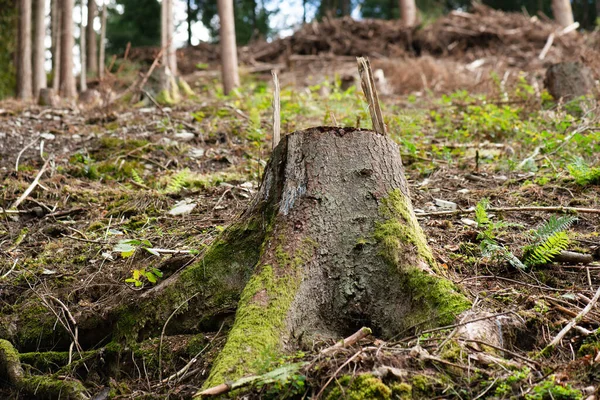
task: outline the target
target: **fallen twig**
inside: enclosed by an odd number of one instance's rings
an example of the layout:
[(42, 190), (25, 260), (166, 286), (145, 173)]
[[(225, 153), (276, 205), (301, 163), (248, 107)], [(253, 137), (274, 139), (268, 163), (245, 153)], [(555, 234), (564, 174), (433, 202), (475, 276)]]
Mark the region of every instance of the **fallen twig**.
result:
[(544, 354), (552, 350), (563, 338), (567, 333), (589, 313), (598, 301), (600, 297), (600, 286), (599, 286), (594, 296), (584, 309), (562, 329), (554, 339), (542, 350), (541, 354)]
[[(572, 212), (596, 214), (600, 214), (600, 209), (574, 207), (554, 206), (524, 206), (522, 207), (491, 207), (486, 210), (490, 212), (523, 212), (530, 211), (553, 212)], [(437, 211), (431, 212), (416, 213), (416, 217), (427, 216), (456, 215), (474, 213), (476, 209), (467, 209), (465, 210)]]
[(353, 345), (359, 341), (372, 333), (371, 329), (367, 327), (363, 327), (350, 336), (338, 342), (334, 345), (324, 349), (319, 353), (326, 355), (333, 353), (337, 350), (349, 347)]
[(12, 209), (16, 209), (29, 195), (35, 188), (38, 184), (41, 177), (48, 167), (49, 163), (53, 160), (53, 156), (50, 156), (45, 162), (40, 170), (36, 176), (34, 180), (21, 196), (16, 200), (10, 208)]

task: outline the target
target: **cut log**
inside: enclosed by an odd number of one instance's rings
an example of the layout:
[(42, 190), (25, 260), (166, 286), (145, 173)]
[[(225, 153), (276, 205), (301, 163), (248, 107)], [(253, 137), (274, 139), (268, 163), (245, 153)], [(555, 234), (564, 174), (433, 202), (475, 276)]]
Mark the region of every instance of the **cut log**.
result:
[(296, 348), (315, 339), (344, 337), (363, 326), (370, 327), (376, 335), (386, 338), (399, 334), (452, 323), (457, 315), (469, 307), (470, 303), (450, 282), (441, 276), (425, 237), (414, 215), (398, 147), (391, 139), (371, 131), (352, 128), (320, 127), (293, 133), (282, 138), (266, 168), (260, 190), (242, 218), (252, 220), (261, 215), (268, 228), (254, 272), (241, 295), (234, 325), (204, 387), (208, 388), (254, 372), (261, 358)]

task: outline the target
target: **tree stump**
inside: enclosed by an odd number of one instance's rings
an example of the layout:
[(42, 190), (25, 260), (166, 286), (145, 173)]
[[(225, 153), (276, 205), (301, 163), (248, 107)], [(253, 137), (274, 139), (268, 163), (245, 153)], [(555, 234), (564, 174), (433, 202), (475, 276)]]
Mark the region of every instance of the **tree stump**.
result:
[(322, 127), (296, 132), (282, 138), (265, 170), (260, 190), (241, 220), (261, 218), (267, 227), (258, 262), (240, 298), (234, 325), (204, 387), (211, 387), (253, 372), (258, 360), (295, 348), (314, 339), (344, 337), (363, 326), (371, 327), (376, 335), (386, 338), (399, 334), (452, 323), (457, 315), (469, 307), (470, 303), (450, 282), (442, 277), (413, 211), (398, 147), (390, 138), (366, 129)]
[(564, 62), (551, 65), (547, 70), (544, 83), (546, 88), (555, 100), (569, 100), (578, 97), (592, 94), (595, 86), (591, 71), (588, 67), (578, 62)]

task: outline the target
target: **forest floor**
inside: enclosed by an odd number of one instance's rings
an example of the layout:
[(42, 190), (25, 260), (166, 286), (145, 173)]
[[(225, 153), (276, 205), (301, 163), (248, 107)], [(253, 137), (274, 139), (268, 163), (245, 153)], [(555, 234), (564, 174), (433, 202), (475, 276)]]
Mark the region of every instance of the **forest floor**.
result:
[[(208, 79), (195, 85), (196, 96), (172, 107), (114, 105), (107, 109), (45, 108), (11, 102), (0, 102), (0, 337), (12, 340), (30, 374), (50, 374), (58, 379), (80, 379), (92, 395), (110, 387), (113, 398), (188, 398), (200, 388), (233, 320), (235, 305), (223, 312), (225, 318), (163, 335), (140, 338), (138, 343), (112, 354), (110, 337), (77, 337), (81, 351), (70, 354), (77, 324), (93, 316), (101, 318), (122, 301), (132, 301), (194, 260), (247, 205), (257, 188), (270, 151), (272, 90), (267, 77), (245, 76), (243, 86), (229, 97), (221, 94), (218, 82)], [(600, 384), (600, 307), (596, 304), (552, 351), (540, 354), (559, 331), (589, 304), (600, 283), (600, 114), (593, 99), (557, 104), (531, 80), (517, 76), (508, 84), (490, 76), (484, 93), (461, 90), (444, 93), (425, 90), (408, 95), (383, 95), (381, 99), (389, 132), (401, 149), (414, 208), (438, 261), (474, 303), (474, 308), (500, 314), (512, 313), (524, 322), (506, 341), (506, 352), (497, 353), (505, 362), (475, 361), (476, 344), (469, 350), (448, 346), (444, 340), (455, 327), (433, 332), (418, 332), (384, 342), (370, 338), (327, 359), (315, 356), (316, 349), (333, 343), (321, 343), (287, 360), (273, 360), (265, 372), (292, 360), (309, 360), (311, 368), (288, 379), (255, 386), (255, 398), (300, 398), (317, 394), (326, 385), (323, 398), (343, 398), (340, 393), (365, 390), (343, 375), (379, 371), (365, 398), (488, 398), (573, 399), (595, 394)], [(371, 127), (362, 93), (354, 86), (342, 90), (340, 79), (332, 77), (309, 88), (282, 83), (282, 132), (323, 125)], [(533, 262), (527, 252), (542, 225), (562, 240), (558, 247), (591, 256), (584, 262)], [(171, 380), (167, 379), (195, 358), (196, 362)], [(7, 390), (2, 398), (28, 398)], [(40, 182), (27, 196), (21, 197), (38, 177)]]

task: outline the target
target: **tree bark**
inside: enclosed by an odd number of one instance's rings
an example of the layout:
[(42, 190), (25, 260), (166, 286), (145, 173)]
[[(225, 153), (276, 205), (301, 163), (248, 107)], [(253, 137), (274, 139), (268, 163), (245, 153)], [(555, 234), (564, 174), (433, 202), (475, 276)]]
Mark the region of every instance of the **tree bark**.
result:
[(52, 87), (55, 93), (58, 93), (60, 85), (60, 73), (61, 67), (60, 63), (61, 59), (61, 21), (60, 2), (63, 0), (52, 0), (51, 6), (52, 42), (52, 65), (53, 69), (52, 74), (53, 76)]
[(397, 145), (389, 138), (370, 131), (348, 128), (314, 128), (286, 135), (275, 149), (263, 176), (261, 188), (240, 222), (260, 217), (268, 227), (254, 271), (241, 295), (234, 324), (224, 348), (216, 360), (204, 387), (208, 388), (256, 372), (254, 368), (267, 355), (279, 354), (296, 348), (299, 343), (308, 343), (317, 338), (343, 338), (363, 326), (371, 327), (376, 335), (386, 338), (399, 334), (452, 323), (457, 315), (470, 307), (469, 301), (447, 280), (442, 278), (413, 211)]
[(59, 92), (62, 98), (74, 98), (77, 94), (75, 79), (73, 71), (73, 50), (74, 46), (73, 25), (73, 12), (74, 0), (62, 0), (61, 15), (61, 56), (60, 85)]
[(399, 0), (400, 13), (401, 17), (402, 24), (407, 27), (414, 27), (417, 23), (417, 9), (416, 5), (415, 0)]
[(45, 16), (45, 0), (34, 0), (34, 26), (33, 59), (33, 95), (37, 98), (41, 89), (47, 88), (47, 83), (45, 67), (45, 46), (44, 42), (46, 33)]
[(225, 94), (229, 94), (235, 87), (239, 86), (239, 81), (237, 51), (236, 43), (233, 0), (218, 0), (218, 9), (220, 24), (220, 37), (221, 51), (222, 73), (223, 86)]
[(552, 0), (552, 10), (554, 17), (558, 24), (564, 27), (568, 26), (574, 23), (574, 19), (572, 10), (570, 0)]
[(107, 5), (105, 2), (102, 7), (101, 16), (101, 30), (99, 46), (98, 74), (99, 80), (103, 80), (105, 68), (105, 46), (106, 34), (107, 12)]
[(187, 0), (187, 44), (190, 48), (192, 45), (192, 4), (191, 0)]
[(174, 38), (175, 29), (174, 28), (173, 0), (164, 0), (167, 4), (167, 41), (168, 65), (172, 75), (175, 76), (177, 75), (177, 71), (176, 48)]
[(80, 9), (81, 11), (80, 36), (79, 40), (80, 46), (80, 61), (81, 65), (80, 78), (80, 92), (83, 92), (87, 90), (87, 71), (86, 48), (86, 28), (84, 22), (84, 1), (82, 0)]
[(86, 51), (87, 67), (88, 71), (94, 78), (97, 74), (98, 68), (97, 45), (97, 35), (94, 29), (94, 21), (97, 14), (97, 5), (95, 0), (88, 0), (88, 16), (87, 20), (86, 43)]
[(19, 25), (18, 34), (17, 90), (17, 97), (22, 100), (29, 100), (32, 96), (32, 60), (31, 37), (31, 14), (32, 8), (31, 0), (18, 0)]

